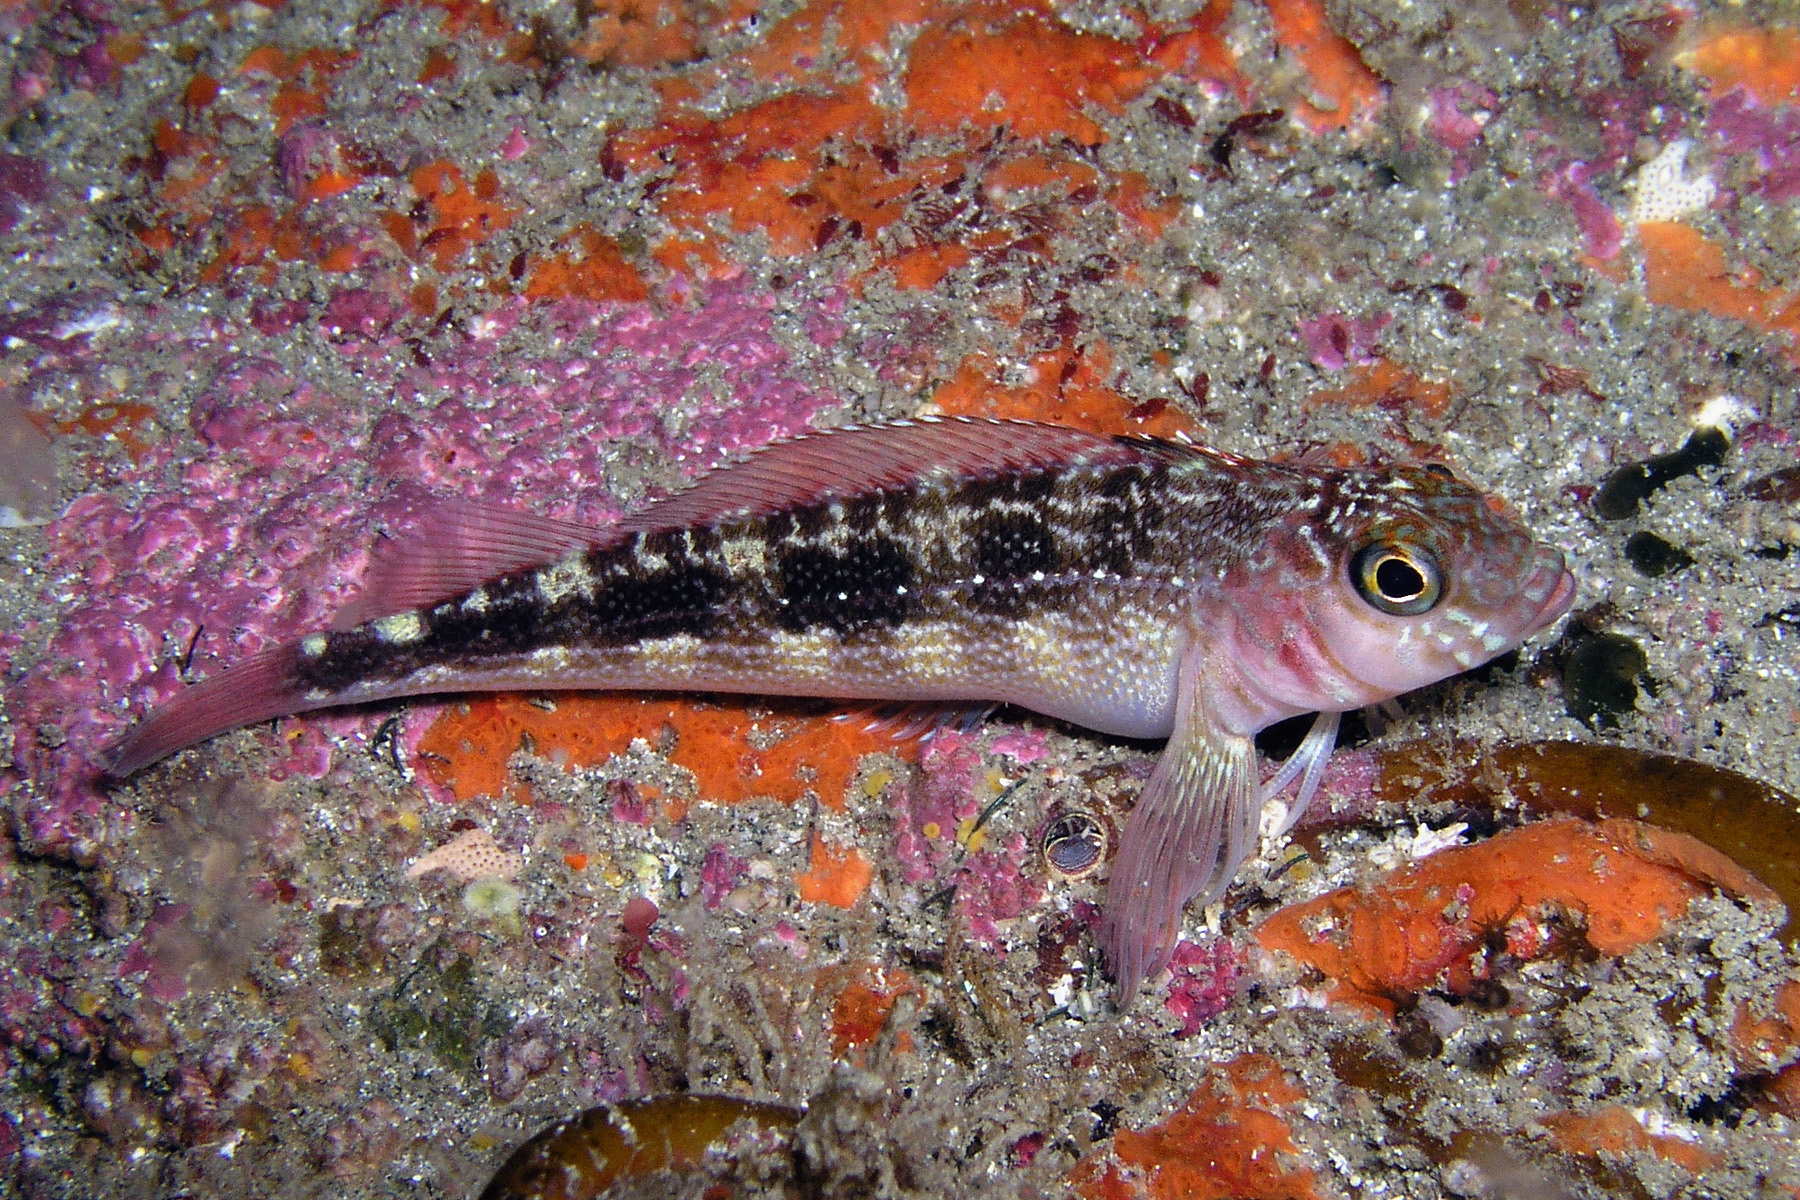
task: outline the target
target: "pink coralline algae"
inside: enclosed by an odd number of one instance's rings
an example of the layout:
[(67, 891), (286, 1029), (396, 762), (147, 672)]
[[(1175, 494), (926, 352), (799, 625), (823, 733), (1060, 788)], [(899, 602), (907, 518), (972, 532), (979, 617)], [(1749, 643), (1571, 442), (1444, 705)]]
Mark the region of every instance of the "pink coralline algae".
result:
[(739, 885), (747, 872), (749, 864), (746, 860), (733, 854), (723, 843), (710, 847), (701, 866), (701, 896), (704, 908), (714, 912)]
[(1453, 152), (1450, 182), (1455, 183), (1467, 177), (1477, 157), (1471, 151), (1481, 139), (1485, 126), (1500, 103), (1498, 96), (1489, 89), (1466, 82), (1450, 87), (1433, 89), (1429, 94), (1430, 103), (1427, 130), (1431, 137)]
[(1170, 962), (1172, 977), (1165, 1001), (1165, 1009), (1181, 1022), (1177, 1036), (1193, 1036), (1210, 1020), (1230, 1007), (1236, 998), (1242, 966), (1238, 952), (1228, 939), (1214, 939), (1202, 945), (1184, 941), (1178, 944)]
[[(43, 659), (4, 698), (17, 730), (12, 773), (0, 785), (30, 782), (31, 798), (14, 802), (24, 839), (34, 850), (88, 859), (96, 852), (104, 801), (92, 760), (138, 711), (179, 691), (186, 671), (207, 675), (268, 646), (323, 628), (356, 588), (379, 530), (402, 526), (431, 493), (473, 495), (562, 517), (605, 522), (621, 511), (605, 487), (608, 457), (622, 441), (653, 449), (693, 476), (725, 455), (801, 431), (826, 401), (792, 377), (788, 351), (773, 337), (770, 306), (740, 281), (713, 284), (678, 310), (572, 301), (534, 307), (519, 299), (473, 319), (467, 337), (422, 363), (398, 346), (397, 315), (363, 292), (327, 305), (334, 344), (381, 405), (333, 394), (267, 359), (226, 347), (258, 340), (249, 329), (228, 329), (186, 348), (201, 386), (188, 402), (187, 422), (198, 441), (154, 441), (119, 467), (121, 482), (147, 490), (130, 508), (114, 492), (81, 497), (45, 529), (49, 569), (82, 604), (66, 614)], [(330, 760), (322, 738), (301, 741), (283, 773), (318, 775)], [(368, 717), (336, 717), (325, 728), (371, 725)], [(677, 396), (688, 416), (678, 426), (667, 419)], [(67, 314), (28, 318), (49, 329)]]
[(972, 735), (947, 730), (936, 733), (921, 759), (922, 779), (902, 792), (895, 830), (897, 858), (907, 883), (921, 883), (939, 874), (956, 854), (956, 837), (961, 821), (975, 817), (981, 807), (975, 795), (975, 779), (985, 760)]
[[(922, 776), (902, 792), (896, 816), (895, 854), (907, 882), (926, 885), (929, 890), (954, 889), (956, 908), (971, 938), (988, 950), (1004, 950), (1005, 938), (1000, 922), (1016, 919), (1044, 899), (1044, 882), (1032, 869), (1032, 852), (1024, 834), (995, 835), (974, 825), (994, 798), (988, 783), (987, 758), (979, 744), (980, 735), (943, 730), (935, 735), (921, 759)], [(1029, 741), (1014, 747), (1029, 750)], [(1002, 735), (997, 744), (1013, 735)]]
[(1003, 735), (995, 739), (991, 745), (991, 751), (1011, 758), (1023, 766), (1046, 759), (1050, 752), (1047, 736), (1040, 730), (1025, 730)]
[(1369, 365), (1378, 359), (1373, 349), (1381, 334), (1395, 320), (1392, 313), (1383, 312), (1360, 318), (1349, 318), (1333, 312), (1298, 322), (1299, 335), (1315, 365), (1329, 371), (1339, 370), (1350, 364)]
[(983, 849), (967, 856), (956, 879), (958, 907), (964, 918), (970, 938), (988, 950), (1003, 950), (1006, 938), (1000, 923), (1018, 918), (1041, 902), (1045, 893), (1041, 877), (1026, 870), (1030, 861), (1030, 849), (1024, 835), (1014, 834), (1002, 839), (991, 839)]
[(1623, 244), (1623, 231), (1613, 210), (1601, 197), (1589, 181), (1598, 171), (1589, 163), (1577, 161), (1546, 175), (1542, 185), (1546, 195), (1569, 205), (1583, 237), (1584, 248), (1591, 257), (1605, 262), (1617, 257)]
[(1764, 107), (1744, 88), (1736, 88), (1716, 102), (1708, 115), (1706, 129), (1725, 153), (1755, 155), (1760, 173), (1753, 185), (1770, 203), (1781, 204), (1800, 196), (1800, 108), (1788, 105)]

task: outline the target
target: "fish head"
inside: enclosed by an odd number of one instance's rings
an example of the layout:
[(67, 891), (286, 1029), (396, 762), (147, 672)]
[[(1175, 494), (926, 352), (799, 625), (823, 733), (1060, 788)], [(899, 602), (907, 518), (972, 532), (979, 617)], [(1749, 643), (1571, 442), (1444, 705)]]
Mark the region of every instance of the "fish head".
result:
[(1438, 464), (1335, 473), (1326, 483), (1319, 504), (1290, 515), (1267, 552), (1286, 577), (1254, 604), (1237, 600), (1238, 674), (1268, 705), (1265, 719), (1305, 711), (1343, 711), (1372, 704), (1469, 670), (1513, 649), (1565, 614), (1576, 586), (1560, 550), (1536, 540), (1510, 511)]

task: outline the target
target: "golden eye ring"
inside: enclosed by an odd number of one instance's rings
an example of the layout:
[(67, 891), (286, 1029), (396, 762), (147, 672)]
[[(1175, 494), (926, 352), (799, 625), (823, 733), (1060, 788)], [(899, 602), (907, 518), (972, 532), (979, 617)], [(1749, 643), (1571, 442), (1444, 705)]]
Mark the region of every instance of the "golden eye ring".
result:
[(1376, 542), (1362, 548), (1350, 560), (1350, 575), (1355, 589), (1363, 600), (1383, 613), (1399, 616), (1417, 616), (1434, 608), (1443, 597), (1443, 579), (1441, 569), (1434, 556), (1420, 548), (1399, 542)]

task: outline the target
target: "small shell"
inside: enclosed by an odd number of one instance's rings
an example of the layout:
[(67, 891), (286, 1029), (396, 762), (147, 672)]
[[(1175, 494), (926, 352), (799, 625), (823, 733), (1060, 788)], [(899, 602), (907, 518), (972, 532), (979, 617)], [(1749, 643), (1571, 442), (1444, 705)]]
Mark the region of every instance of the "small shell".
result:
[(1110, 840), (1108, 829), (1102, 821), (1087, 812), (1074, 811), (1061, 814), (1046, 826), (1040, 840), (1045, 863), (1052, 874), (1071, 880), (1080, 879), (1092, 873), (1105, 859)]

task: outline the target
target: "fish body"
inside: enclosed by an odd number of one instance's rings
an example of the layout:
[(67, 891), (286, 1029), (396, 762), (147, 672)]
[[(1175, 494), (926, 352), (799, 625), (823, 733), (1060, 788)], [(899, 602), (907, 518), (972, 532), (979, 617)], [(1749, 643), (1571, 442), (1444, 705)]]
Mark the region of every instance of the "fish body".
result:
[(780, 443), (607, 531), (456, 503), (376, 567), (362, 602), (336, 628), (266, 653), (192, 688), (146, 718), (115, 750), (108, 768), (119, 777), (223, 730), (280, 715), (417, 694), (504, 689), (673, 689), (906, 701), (1010, 703), (1109, 734), (1169, 742), (1129, 821), (1111, 877), (1101, 940), (1126, 1000), (1171, 952), (1187, 902), (1220, 894), (1247, 853), (1259, 806), (1252, 736), (1266, 725), (1297, 714), (1354, 710), (1468, 669), (1516, 646), (1566, 610), (1574, 586), (1561, 557), (1443, 468), (1345, 469), (1255, 461), (1182, 443), (1109, 437), (1023, 422), (936, 420), (836, 431)]

